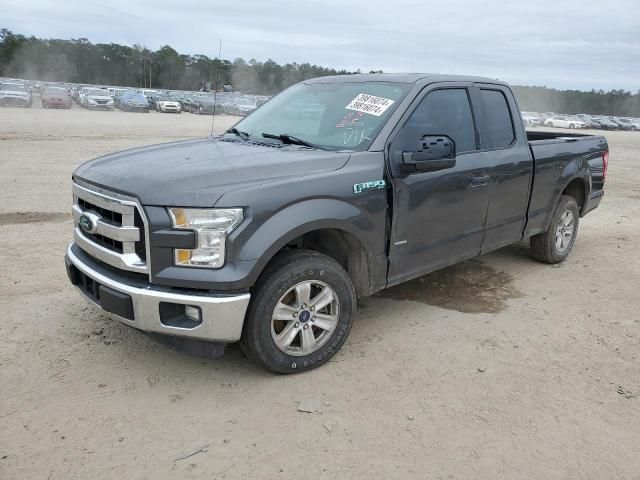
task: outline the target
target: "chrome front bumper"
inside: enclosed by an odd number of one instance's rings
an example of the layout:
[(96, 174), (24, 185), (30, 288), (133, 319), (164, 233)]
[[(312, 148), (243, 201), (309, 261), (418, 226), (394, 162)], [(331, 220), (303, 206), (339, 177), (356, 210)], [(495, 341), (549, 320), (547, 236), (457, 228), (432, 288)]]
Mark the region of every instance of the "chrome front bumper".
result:
[[(84, 262), (73, 252), (71, 243), (66, 252), (68, 269), (72, 266), (90, 279), (94, 292), (103, 287), (107, 288), (100, 291), (106, 294), (110, 292), (110, 298), (114, 298), (113, 290), (116, 297), (132, 307), (132, 320), (116, 314), (103, 307), (99, 299), (87, 292), (87, 281), (82, 285), (74, 284), (85, 298), (94, 305), (100, 308), (117, 320), (132, 327), (143, 331), (215, 342), (233, 342), (240, 339), (246, 311), (250, 300), (250, 293), (228, 296), (201, 295), (198, 291), (192, 294), (171, 292), (155, 289), (151, 286), (143, 288), (132, 286), (105, 276)], [(161, 314), (161, 304), (176, 306), (186, 305), (199, 308), (201, 313), (201, 323), (191, 328), (171, 326), (164, 323)], [(72, 273), (68, 273), (73, 283)]]

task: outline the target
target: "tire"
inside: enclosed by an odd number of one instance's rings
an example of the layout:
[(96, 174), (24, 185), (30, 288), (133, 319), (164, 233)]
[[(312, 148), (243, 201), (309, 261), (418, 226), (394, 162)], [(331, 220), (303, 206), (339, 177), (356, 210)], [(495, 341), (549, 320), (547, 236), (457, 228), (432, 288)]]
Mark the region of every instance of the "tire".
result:
[(575, 129), (575, 125), (574, 124), (570, 124), (569, 127), (571, 129)]
[[(296, 250), (278, 255), (265, 270), (254, 287), (241, 340), (242, 349), (251, 360), (270, 371), (282, 374), (301, 373), (317, 367), (328, 361), (341, 347), (349, 334), (356, 307), (356, 296), (354, 287), (346, 271), (332, 258), (310, 250)], [(319, 311), (314, 311), (313, 303), (323, 304)], [(278, 305), (280, 312), (277, 319), (275, 311)]]
[(632, 126), (631, 129), (631, 131), (637, 131), (637, 130), (636, 126)]
[[(551, 220), (550, 225), (547, 231), (530, 238), (530, 245), (532, 256), (539, 261), (551, 264), (555, 264), (563, 262), (569, 255), (573, 247), (577, 236), (579, 224), (579, 209), (576, 201), (572, 196), (562, 195), (559, 200)], [(558, 239), (561, 235), (564, 239)]]

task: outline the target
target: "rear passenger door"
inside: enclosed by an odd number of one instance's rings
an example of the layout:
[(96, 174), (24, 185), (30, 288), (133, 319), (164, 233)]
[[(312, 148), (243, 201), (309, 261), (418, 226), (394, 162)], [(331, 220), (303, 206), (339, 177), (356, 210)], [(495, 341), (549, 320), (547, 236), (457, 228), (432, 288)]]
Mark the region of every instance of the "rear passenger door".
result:
[(486, 154), (489, 161), (488, 172), (490, 176), (489, 187), (489, 199), (485, 227), (485, 235), (482, 244), (482, 253), (516, 242), (521, 239), (523, 230), (525, 224), (532, 178), (533, 161), (525, 131), (511, 90), (507, 86), (490, 84), (477, 84), (471, 89), (474, 108), (477, 112), (482, 149)]

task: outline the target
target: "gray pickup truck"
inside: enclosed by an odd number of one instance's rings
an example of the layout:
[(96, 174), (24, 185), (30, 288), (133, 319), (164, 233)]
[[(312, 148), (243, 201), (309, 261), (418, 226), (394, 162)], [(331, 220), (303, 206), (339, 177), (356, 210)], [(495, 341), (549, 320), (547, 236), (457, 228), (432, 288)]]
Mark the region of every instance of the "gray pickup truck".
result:
[(525, 131), (513, 93), (507, 84), (485, 78), (419, 74), (378, 74), (328, 77), (301, 82), (278, 95), (221, 136), (139, 148), (97, 158), (80, 166), (73, 175), (74, 241), (65, 253), (68, 277), (87, 299), (125, 324), (192, 351), (220, 355), (227, 343), (240, 341), (247, 356), (272, 371), (282, 373), (302, 372), (323, 364), (340, 349), (350, 331), (358, 298), (527, 238), (534, 258), (552, 264), (567, 259), (577, 236), (579, 218), (597, 207), (602, 198), (608, 158), (608, 143), (600, 136)]

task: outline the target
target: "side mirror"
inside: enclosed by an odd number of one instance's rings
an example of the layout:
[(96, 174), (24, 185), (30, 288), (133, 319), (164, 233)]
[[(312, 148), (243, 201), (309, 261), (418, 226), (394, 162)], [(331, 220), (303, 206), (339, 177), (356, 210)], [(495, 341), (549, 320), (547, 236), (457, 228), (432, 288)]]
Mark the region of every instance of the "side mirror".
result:
[(456, 163), (455, 156), (455, 142), (449, 137), (445, 135), (424, 135), (419, 140), (415, 151), (405, 151), (401, 152), (401, 162), (405, 170), (412, 172), (425, 172), (442, 170), (453, 167)]

